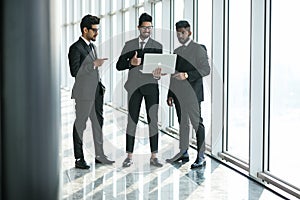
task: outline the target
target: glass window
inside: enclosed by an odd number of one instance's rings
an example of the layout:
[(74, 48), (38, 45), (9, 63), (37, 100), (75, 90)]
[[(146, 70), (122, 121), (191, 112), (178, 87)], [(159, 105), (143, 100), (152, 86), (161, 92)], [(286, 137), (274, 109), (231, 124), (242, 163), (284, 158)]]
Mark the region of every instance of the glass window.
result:
[(300, 150), (299, 142), (300, 138), (299, 129), (300, 131), (300, 94), (299, 90), (300, 80), (299, 76), (300, 72), (299, 50), (300, 42), (300, 29), (298, 23), (300, 16), (299, 7), (300, 9), (300, 1), (296, 0), (273, 0), (271, 7), (271, 27), (270, 78), (270, 90), (269, 147), (269, 171), (276, 176), (300, 188), (300, 161), (298, 157)]
[[(154, 21), (153, 19), (154, 30), (152, 30), (152, 34), (154, 39), (160, 42), (164, 45), (162, 39), (162, 2), (159, 2), (154, 4)], [(168, 92), (168, 87), (165, 85), (163, 81), (161, 81), (159, 85), (160, 94), (159, 97), (160, 107), (158, 117), (159, 117), (158, 120), (160, 123), (164, 123), (164, 117), (161, 116), (165, 114), (165, 110), (168, 110), (168, 107), (165, 102), (166, 97), (163, 95)]]
[[(174, 25), (171, 27), (174, 27), (174, 49), (176, 49), (180, 44), (177, 39), (175, 27), (175, 23), (179, 21), (184, 19), (184, 0), (174, 0)], [(174, 106), (173, 105), (171, 112), (171, 118), (173, 118), (173, 120), (170, 120), (174, 123), (171, 123), (172, 127), (178, 130), (179, 130), (179, 125), (178, 120)]]
[(112, 30), (112, 34), (113, 36), (117, 35), (117, 23), (118, 25), (117, 20), (117, 15), (113, 15), (112, 18), (112, 24), (111, 22)]
[(143, 12), (144, 14), (144, 7), (143, 6), (139, 8), (138, 9), (138, 17), (136, 18), (140, 18), (139, 17)]
[[(197, 37), (194, 34), (194, 38), (198, 38), (197, 39), (197, 42), (206, 46), (209, 59), (211, 58), (211, 54), (212, 32), (212, 1), (210, 0), (199, 0), (198, 3), (198, 8), (197, 12), (198, 16), (198, 22), (197, 24), (198, 28)], [(206, 144), (211, 145), (210, 128), (209, 130), (211, 119), (211, 93), (210, 76), (208, 76), (203, 79), (204, 87), (204, 102), (202, 102), (201, 107), (203, 122), (206, 128)], [(195, 138), (195, 134), (193, 137)]]
[[(124, 32), (123, 36), (124, 36), (121, 49), (122, 49), (125, 42), (135, 37), (135, 32), (131, 30), (134, 28), (130, 22), (130, 12), (128, 11), (127, 10), (124, 14)], [(123, 72), (122, 70), (122, 76), (121, 83), (122, 87), (120, 88), (121, 92), (120, 93), (122, 94), (122, 98), (118, 100), (122, 102), (120, 102), (120, 106), (124, 108), (125, 109), (127, 109), (127, 93), (124, 88), (123, 86), (125, 83), (127, 79), (128, 70), (124, 70)], [(127, 2), (126, 0), (125, 2)], [(120, 52), (119, 50), (118, 52)]]
[(82, 9), (79, 9), (80, 5), (80, 2), (78, 1), (72, 1), (72, 3), (74, 7), (75, 8), (71, 11), (68, 11), (73, 15), (71, 19), (74, 21), (78, 20), (82, 20), (81, 19), (83, 16), (81, 12), (79, 11)]
[(212, 34), (212, 1), (210, 0), (199, 0), (198, 3), (198, 11), (197, 9), (198, 15), (198, 32), (197, 41), (200, 43), (205, 45), (210, 56), (211, 52)]
[(96, 1), (90, 0), (88, 4), (89, 4), (89, 11), (92, 13), (96, 14), (98, 10), (96, 10), (97, 8), (95, 2)]
[(123, 2), (124, 8), (125, 8), (129, 7), (130, 3), (129, 5), (130, 1), (131, 0), (126, 0), (124, 1)]
[(154, 24), (154, 35), (156, 40), (161, 41), (162, 41), (162, 37), (161, 39), (162, 33), (162, 27), (163, 29), (162, 24), (162, 2), (157, 2), (159, 3), (156, 3), (154, 7), (155, 7)]
[(130, 22), (129, 13), (128, 11), (124, 13), (124, 25), (125, 41), (129, 40), (129, 34), (130, 36), (129, 32), (131, 27), (130, 26)]
[(80, 0), (80, 4), (81, 10), (80, 8), (81, 14), (80, 15), (82, 16), (87, 14), (85, 13), (89, 13), (88, 6), (85, 0)]
[(103, 16), (106, 12), (106, 1), (101, 1), (101, 13)]
[(174, 1), (176, 0), (172, 1), (174, 2), (174, 21), (175, 23), (180, 20), (184, 19), (184, 0), (178, 0)]
[(179, 20), (183, 20), (184, 18), (184, 0), (177, 0), (175, 1), (176, 0), (172, 1), (174, 2), (174, 25), (172, 26), (174, 29), (174, 49), (178, 47), (180, 44), (177, 39), (175, 27), (175, 23), (179, 21)]
[(111, 9), (112, 13), (114, 11), (116, 11), (117, 7), (117, 0), (113, 0), (109, 2), (111, 2)]
[(228, 53), (227, 80), (227, 133), (226, 150), (230, 154), (248, 163), (249, 155), (249, 104), (250, 60), (250, 22), (251, 0), (246, 0), (242, 1), (238, 0), (229, 0), (228, 31)]
[[(118, 36), (118, 25), (121, 25), (118, 23), (118, 19), (117, 16), (119, 16), (115, 14), (111, 16), (111, 21), (110, 25), (111, 27), (111, 36), (113, 37), (107, 38), (107, 42), (109, 45), (110, 52), (110, 56), (108, 56), (112, 59), (107, 63), (110, 64), (113, 66), (117, 65), (116, 64), (116, 59), (117, 55), (116, 54), (118, 49), (120, 48), (118, 43), (120, 42)], [(108, 93), (106, 94), (106, 98), (110, 98), (109, 101), (111, 101), (113, 97), (112, 98), (113, 87), (115, 83), (116, 80), (114, 78), (115, 76), (113, 74), (113, 68), (108, 65), (105, 66), (101, 67), (103, 72), (105, 73), (102, 75), (106, 78), (102, 78), (105, 79), (107, 81), (109, 89)]]
[(100, 22), (100, 33), (98, 37), (99, 37), (99, 41), (103, 42), (102, 43), (106, 41), (106, 33), (105, 35), (106, 31), (106, 18), (102, 18)]
[(99, 14), (100, 12), (101, 4), (102, 3), (96, 0), (92, 2), (94, 2), (94, 5), (95, 9), (94, 7), (95, 11), (94, 10), (95, 14)]

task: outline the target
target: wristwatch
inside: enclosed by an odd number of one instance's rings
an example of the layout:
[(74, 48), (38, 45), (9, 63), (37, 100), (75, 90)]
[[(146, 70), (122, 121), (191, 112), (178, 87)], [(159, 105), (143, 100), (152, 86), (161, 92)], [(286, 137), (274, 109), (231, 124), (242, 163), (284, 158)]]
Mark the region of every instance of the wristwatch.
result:
[(184, 76), (187, 80), (188, 76), (188, 73), (186, 72), (185, 71)]

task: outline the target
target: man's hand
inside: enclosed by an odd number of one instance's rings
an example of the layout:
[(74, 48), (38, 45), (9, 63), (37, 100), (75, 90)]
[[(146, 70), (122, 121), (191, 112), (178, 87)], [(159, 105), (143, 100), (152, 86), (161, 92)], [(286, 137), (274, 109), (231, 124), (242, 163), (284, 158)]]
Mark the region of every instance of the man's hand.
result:
[(172, 97), (168, 97), (167, 102), (168, 106), (173, 106), (173, 98)]
[(97, 59), (93, 62), (96, 69), (96, 67), (101, 67), (106, 59), (107, 60), (109, 59), (107, 58), (100, 58), (98, 59)]
[(141, 63), (141, 58), (138, 58), (137, 55), (138, 54), (136, 50), (135, 52), (135, 55), (131, 58), (130, 63), (132, 66), (139, 66)]
[(183, 72), (179, 72), (181, 73), (177, 73), (172, 76), (178, 80), (186, 80), (186, 75), (185, 74), (187, 73)]
[(165, 73), (161, 73), (161, 70), (163, 70), (159, 67), (158, 67), (154, 70), (153, 70), (152, 74), (154, 79), (159, 79), (162, 77), (160, 76), (164, 76), (167, 74)]

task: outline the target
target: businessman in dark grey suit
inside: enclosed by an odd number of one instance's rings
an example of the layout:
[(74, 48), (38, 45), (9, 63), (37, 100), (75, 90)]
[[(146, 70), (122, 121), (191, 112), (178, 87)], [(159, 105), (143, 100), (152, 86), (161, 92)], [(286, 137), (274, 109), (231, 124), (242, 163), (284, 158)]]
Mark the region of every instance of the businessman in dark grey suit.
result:
[(110, 164), (115, 163), (105, 156), (103, 148), (103, 134), (102, 130), (103, 122), (103, 97), (105, 89), (104, 85), (101, 82), (98, 72), (98, 68), (101, 67), (104, 62), (108, 58), (97, 58), (97, 54), (95, 46), (91, 41), (95, 41), (98, 34), (100, 20), (98, 17), (90, 15), (85, 15), (81, 21), (80, 26), (82, 34), (78, 41), (77, 41), (70, 46), (68, 55), (71, 74), (76, 79), (72, 91), (72, 99), (75, 99), (75, 103), (76, 117), (73, 128), (73, 139), (75, 162), (75, 168), (88, 169), (91, 167), (85, 162), (82, 146), (83, 133), (86, 127), (86, 122), (89, 117), (91, 121), (95, 151), (95, 163)]
[(203, 77), (207, 76), (210, 72), (210, 67), (208, 61), (207, 51), (205, 46), (195, 42), (190, 38), (191, 34), (190, 25), (187, 21), (183, 20), (176, 23), (177, 38), (182, 45), (173, 51), (177, 54), (176, 69), (176, 73), (171, 78), (167, 102), (169, 106), (175, 105), (177, 115), (179, 124), (179, 146), (180, 152), (171, 158), (166, 160), (167, 162), (171, 163), (180, 161), (185, 162), (189, 161), (189, 156), (187, 151), (189, 146), (189, 136), (190, 128), (189, 121), (190, 121), (196, 133), (197, 147), (197, 157), (195, 161), (191, 166), (191, 168), (196, 168), (204, 166), (206, 163), (204, 156), (205, 146), (204, 144), (205, 140), (205, 129), (201, 115), (201, 103), (204, 99), (203, 90)]
[(126, 43), (117, 62), (116, 66), (117, 70), (125, 70), (129, 69), (128, 75), (128, 79), (124, 86), (128, 93), (128, 119), (126, 133), (126, 147), (127, 157), (123, 163), (123, 167), (128, 167), (132, 165), (132, 154), (134, 149), (135, 135), (142, 101), (144, 98), (145, 102), (147, 115), (147, 119), (149, 126), (149, 136), (151, 153), (150, 164), (157, 167), (161, 167), (162, 165), (158, 160), (156, 155), (158, 151), (158, 113), (159, 93), (157, 80), (159, 78), (156, 73), (150, 74), (144, 74), (140, 71), (143, 67), (143, 58), (145, 53), (155, 53), (162, 54), (162, 45), (150, 37), (151, 31), (153, 27), (152, 24), (152, 17), (146, 13), (143, 13), (139, 19), (138, 29), (140, 33), (139, 37), (131, 40)]

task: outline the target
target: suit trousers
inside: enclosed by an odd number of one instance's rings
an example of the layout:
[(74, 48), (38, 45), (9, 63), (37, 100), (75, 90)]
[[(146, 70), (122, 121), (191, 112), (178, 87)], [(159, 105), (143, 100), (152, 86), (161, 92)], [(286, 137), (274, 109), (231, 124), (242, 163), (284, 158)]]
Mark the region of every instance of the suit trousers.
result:
[[(196, 133), (197, 149), (198, 152), (204, 152), (205, 150), (205, 128), (203, 123), (203, 119), (201, 116), (201, 102), (193, 101), (194, 102), (180, 101), (176, 98), (174, 98), (174, 102), (178, 119), (179, 125), (179, 147), (180, 151), (184, 151), (188, 149), (189, 145), (190, 121), (192, 125), (192, 126)], [(185, 98), (180, 98), (183, 99)]]
[(153, 92), (152, 94), (143, 94), (140, 89), (138, 89), (131, 93), (128, 93), (128, 119), (126, 133), (126, 152), (128, 153), (132, 153), (134, 149), (135, 137), (136, 133), (136, 129), (139, 117), (140, 109), (143, 98), (144, 98), (146, 107), (148, 126), (149, 124), (149, 133), (150, 149), (152, 153), (156, 153), (158, 150), (158, 109), (159, 97), (158, 90)]
[(92, 129), (94, 144), (95, 152), (95, 156), (104, 157), (103, 144), (103, 134), (102, 130), (104, 117), (103, 119), (103, 91), (100, 82), (97, 87), (95, 96), (95, 100), (83, 100), (75, 99), (75, 107), (76, 117), (73, 128), (73, 137), (74, 153), (75, 159), (84, 158), (83, 149), (82, 150), (83, 140), (82, 142), (83, 137), (83, 133), (86, 128), (86, 123), (89, 117), (90, 118)]

